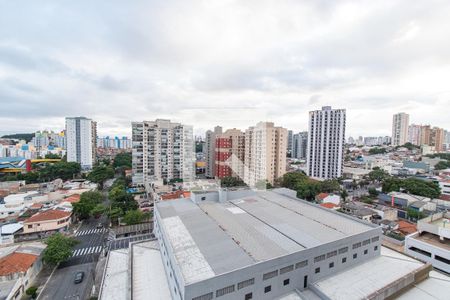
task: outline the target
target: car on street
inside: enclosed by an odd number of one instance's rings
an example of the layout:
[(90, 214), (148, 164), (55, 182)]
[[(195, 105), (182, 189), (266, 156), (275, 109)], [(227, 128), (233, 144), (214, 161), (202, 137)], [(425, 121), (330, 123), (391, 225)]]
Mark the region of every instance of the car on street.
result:
[(75, 284), (78, 284), (82, 282), (84, 277), (84, 272), (80, 271), (81, 272), (78, 272), (75, 274), (74, 281)]

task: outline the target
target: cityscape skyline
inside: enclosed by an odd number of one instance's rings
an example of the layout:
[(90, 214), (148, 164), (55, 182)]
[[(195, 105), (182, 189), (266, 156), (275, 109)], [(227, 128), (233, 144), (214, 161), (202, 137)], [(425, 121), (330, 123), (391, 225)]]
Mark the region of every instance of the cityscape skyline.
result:
[[(450, 29), (445, 24), (450, 8), (450, 4), (440, 1), (434, 3), (420, 2), (413, 5), (406, 1), (392, 3), (388, 1), (345, 3), (304, 2), (300, 3), (264, 1), (241, 3), (233, 0), (220, 3), (197, 2), (190, 5), (171, 0), (163, 5), (141, 1), (130, 3), (97, 3), (94, 9), (86, 11), (86, 2), (78, 1), (70, 5), (50, 1), (22, 6), (19, 1), (1, 3), (0, 13), (0, 100), (3, 108), (0, 113), (1, 134), (24, 132), (34, 129), (56, 129), (64, 127), (64, 115), (87, 115), (102, 124), (99, 135), (130, 135), (130, 122), (163, 118), (195, 126), (197, 135), (220, 123), (224, 127), (246, 128), (256, 121), (269, 121), (298, 132), (307, 129), (307, 113), (321, 106), (344, 107), (348, 113), (348, 136), (368, 135), (375, 136), (389, 135), (392, 114), (401, 111), (408, 112), (416, 122), (424, 124), (431, 120), (437, 126), (450, 129), (450, 120), (441, 112), (446, 111), (450, 94), (446, 80), (450, 72), (447, 35)], [(124, 11), (136, 17), (126, 19)]]

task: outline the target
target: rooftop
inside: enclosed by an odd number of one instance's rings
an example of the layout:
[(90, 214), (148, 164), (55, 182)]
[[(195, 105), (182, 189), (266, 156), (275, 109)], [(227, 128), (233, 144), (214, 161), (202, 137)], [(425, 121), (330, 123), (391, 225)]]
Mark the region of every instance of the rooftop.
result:
[(448, 240), (443, 241), (445, 242), (441, 242), (439, 236), (431, 233), (425, 232), (424, 231), (421, 235), (417, 234), (410, 236), (412, 238), (419, 241), (429, 244), (433, 245), (433, 246), (441, 248), (445, 250), (450, 251), (450, 241)]
[(197, 205), (188, 199), (181, 199), (156, 203), (164, 227), (169, 229), (167, 235), (171, 243), (187, 284), (202, 280), (259, 262), (299, 251), (373, 229), (372, 225), (329, 210), (313, 204), (280, 193), (273, 190), (257, 192), (256, 194), (222, 203), (210, 201), (205, 201)]
[(36, 260), (38, 257), (38, 255), (26, 253), (22, 253), (14, 252), (0, 259), (0, 276), (4, 276), (20, 272), (24, 272), (28, 270)]
[(71, 216), (71, 212), (56, 210), (51, 209), (46, 211), (40, 212), (25, 220), (24, 223), (31, 223), (35, 222), (46, 221), (55, 220)]
[(385, 247), (381, 247), (381, 255), (363, 263), (320, 280), (314, 283), (313, 287), (321, 292), (330, 299), (344, 299), (348, 300), (367, 299), (379, 292), (384, 288), (408, 275), (419, 271), (427, 267), (424, 263)]

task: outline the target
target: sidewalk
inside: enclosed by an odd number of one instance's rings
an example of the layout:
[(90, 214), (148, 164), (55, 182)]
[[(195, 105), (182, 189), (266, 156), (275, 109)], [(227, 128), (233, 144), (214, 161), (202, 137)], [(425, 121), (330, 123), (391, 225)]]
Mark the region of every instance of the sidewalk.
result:
[[(44, 264), (43, 268), (42, 269), (36, 277), (30, 286), (33, 286), (38, 287), (37, 293), (39, 294), (42, 290), (45, 284), (55, 268), (54, 266), (49, 266)], [(23, 295), (22, 299), (29, 299), (29, 298), (25, 293), (24, 296)]]

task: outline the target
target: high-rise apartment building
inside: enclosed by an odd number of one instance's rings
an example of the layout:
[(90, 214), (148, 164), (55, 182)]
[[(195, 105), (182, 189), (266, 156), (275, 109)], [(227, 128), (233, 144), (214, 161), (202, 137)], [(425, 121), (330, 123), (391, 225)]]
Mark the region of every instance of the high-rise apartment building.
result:
[(59, 132), (61, 133), (56, 133), (52, 131), (37, 131), (31, 141), (34, 146), (38, 149), (46, 148), (50, 146), (53, 147), (66, 149), (66, 141), (65, 132), (63, 131)]
[(292, 157), (293, 149), (293, 132), (292, 130), (288, 130), (288, 134), (287, 149), (287, 153), (289, 157)]
[(393, 115), (392, 132), (392, 144), (393, 146), (397, 146), (404, 145), (408, 140), (409, 115), (405, 113), (401, 112), (402, 113), (395, 114)]
[(245, 146), (245, 137), (242, 131), (234, 128), (226, 130), (225, 132), (216, 136), (215, 157), (215, 178), (221, 178), (229, 176), (236, 177), (243, 179), (244, 175)]
[(326, 179), (336, 178), (342, 176), (343, 162), (343, 156), (345, 139), (346, 117), (346, 109), (333, 109), (329, 106), (324, 106), (322, 110), (312, 111), (309, 114), (309, 120), (307, 166), (307, 172), (309, 176), (317, 178)]
[(287, 140), (288, 134), (287, 129), (280, 127), (275, 127), (273, 122), (261, 122), (245, 131), (245, 155), (244, 182), (250, 186), (255, 186), (260, 183), (266, 181), (273, 184), (276, 179), (282, 176), (286, 173), (286, 162)]
[(216, 165), (215, 161), (216, 151), (216, 136), (222, 133), (222, 127), (218, 126), (216, 126), (213, 131), (209, 130), (206, 132), (205, 145), (204, 143), (205, 150), (204, 148), (205, 158), (206, 163), (205, 176), (208, 178), (212, 178), (215, 176), (216, 172)]
[(298, 159), (306, 159), (307, 152), (308, 136), (308, 132), (304, 131), (306, 132), (301, 132), (293, 135), (292, 157)]
[(421, 126), (420, 144), (421, 145), (430, 145), (431, 143), (431, 126), (429, 125), (425, 125)]
[(418, 145), (417, 146), (421, 145), (421, 130), (422, 126), (421, 125), (411, 124), (408, 128), (408, 142), (409, 142), (414, 145)]
[(185, 182), (194, 180), (194, 140), (192, 127), (178, 123), (174, 123), (169, 120), (158, 119), (154, 121), (132, 122), (132, 178), (133, 184), (140, 185), (150, 184), (154, 182), (160, 182), (169, 181), (175, 179), (181, 179)]
[(97, 128), (96, 122), (90, 119), (83, 117), (66, 117), (66, 135), (67, 157), (67, 162), (76, 162), (80, 163), (82, 169), (91, 169), (96, 159), (96, 150)]
[(438, 127), (434, 127), (431, 129), (430, 140), (430, 144), (432, 147), (433, 145), (436, 152), (441, 152), (444, 150), (443, 145), (444, 145), (445, 133), (444, 129)]

